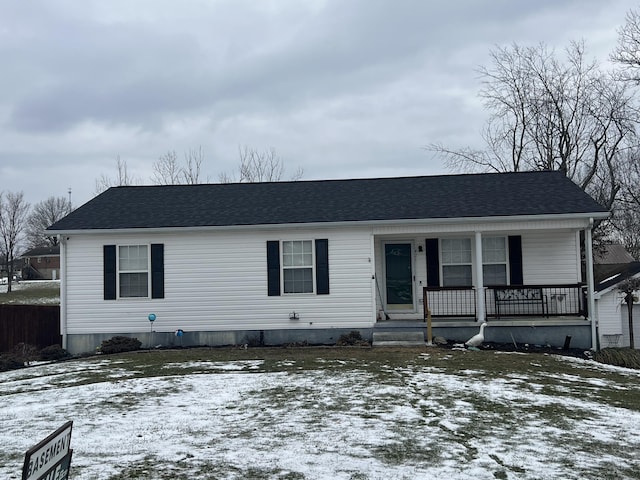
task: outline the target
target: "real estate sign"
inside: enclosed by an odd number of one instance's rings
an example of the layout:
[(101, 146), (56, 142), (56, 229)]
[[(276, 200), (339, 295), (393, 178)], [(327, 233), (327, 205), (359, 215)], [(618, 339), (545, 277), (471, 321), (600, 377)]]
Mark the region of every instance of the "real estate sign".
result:
[(69, 421), (59, 428), (53, 433), (26, 452), (22, 475), (22, 480), (64, 480), (68, 479), (70, 465), (72, 452), (70, 445), (72, 426), (73, 422)]

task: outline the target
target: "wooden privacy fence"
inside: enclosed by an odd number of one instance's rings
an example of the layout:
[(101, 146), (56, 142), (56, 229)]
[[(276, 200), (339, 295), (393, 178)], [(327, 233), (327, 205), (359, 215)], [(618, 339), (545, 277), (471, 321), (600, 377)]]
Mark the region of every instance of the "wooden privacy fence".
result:
[(60, 324), (60, 307), (56, 305), (0, 305), (0, 352), (11, 351), (17, 344), (22, 343), (33, 345), (41, 349), (48, 346), (56, 344), (61, 345)]

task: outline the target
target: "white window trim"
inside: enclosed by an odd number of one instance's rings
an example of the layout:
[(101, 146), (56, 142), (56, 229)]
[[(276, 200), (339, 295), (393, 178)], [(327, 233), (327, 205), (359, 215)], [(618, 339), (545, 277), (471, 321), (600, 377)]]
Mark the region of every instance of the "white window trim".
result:
[[(116, 298), (126, 300), (143, 300), (151, 298), (151, 244), (145, 243), (128, 243), (124, 244), (116, 244)], [(146, 246), (147, 252), (147, 270), (130, 270), (120, 271), (120, 247), (132, 247), (135, 246)], [(147, 296), (120, 296), (120, 279), (121, 273), (147, 273)]]
[[(317, 290), (316, 281), (316, 255), (315, 240), (313, 239), (305, 238), (303, 239), (289, 239), (280, 241), (280, 272), (281, 290), (283, 296), (304, 296), (315, 295)], [(291, 242), (310, 242), (312, 257), (310, 266), (284, 266), (284, 244)], [(311, 269), (312, 281), (312, 292), (286, 292), (285, 281), (284, 274), (285, 270), (294, 270), (297, 269)]]
[[(454, 266), (467, 265), (471, 267), (472, 281), (472, 286), (477, 284), (476, 274), (474, 268), (477, 261), (478, 255), (475, 247), (475, 243), (471, 237), (455, 236), (457, 237), (448, 237), (440, 238), (439, 249), (440, 286), (444, 286), (444, 266)], [(443, 240), (460, 240), (465, 239), (469, 240), (471, 249), (471, 263), (445, 263), (443, 260), (443, 248), (442, 244)], [(489, 235), (487, 236), (482, 236), (483, 246), (485, 238), (503, 238), (505, 243), (505, 262), (489, 262), (485, 260), (484, 254), (482, 266), (489, 265), (505, 265), (506, 273), (506, 285), (510, 284), (509, 244), (507, 235)], [(483, 278), (483, 284), (485, 283)]]
[[(472, 287), (475, 283), (475, 279), (473, 265), (474, 267), (474, 261), (476, 257), (474, 250), (474, 243), (471, 237), (461, 236), (455, 237), (448, 237), (440, 238), (439, 247), (439, 255), (440, 281), (442, 287), (444, 287), (445, 278), (444, 271), (444, 266), (469, 266), (471, 270), (471, 285), (465, 286), (463, 287)], [(471, 261), (468, 263), (445, 263), (443, 260), (443, 240), (468, 240), (470, 244)]]
[[(505, 265), (505, 270), (506, 274), (505, 278), (506, 282), (505, 285), (510, 285), (510, 279), (509, 256), (509, 245), (508, 236), (504, 235), (493, 235), (489, 236), (482, 236), (483, 247), (484, 249), (484, 242), (485, 238), (500, 238), (504, 239), (505, 251), (505, 258), (504, 262), (490, 262), (486, 261), (483, 252), (483, 267), (486, 265)], [(483, 284), (487, 285), (483, 278)]]

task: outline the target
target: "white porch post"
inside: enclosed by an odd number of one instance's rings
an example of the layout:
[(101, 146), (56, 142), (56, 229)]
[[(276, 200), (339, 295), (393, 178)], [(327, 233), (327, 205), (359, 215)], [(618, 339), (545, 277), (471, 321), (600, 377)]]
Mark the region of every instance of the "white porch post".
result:
[(476, 288), (476, 313), (478, 322), (482, 323), (486, 321), (485, 302), (484, 295), (483, 274), (482, 236), (481, 232), (475, 232), (475, 266)]
[(593, 219), (590, 219), (589, 227), (585, 229), (585, 255), (587, 290), (587, 300), (588, 316), (591, 322), (592, 350), (597, 350), (597, 334), (596, 325), (597, 321), (595, 307), (594, 292), (593, 259), (592, 234)]

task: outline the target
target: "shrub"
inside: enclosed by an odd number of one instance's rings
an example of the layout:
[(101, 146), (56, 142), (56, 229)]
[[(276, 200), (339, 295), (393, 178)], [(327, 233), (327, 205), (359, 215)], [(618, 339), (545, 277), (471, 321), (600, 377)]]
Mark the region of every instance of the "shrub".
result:
[(122, 336), (115, 336), (110, 339), (103, 341), (101, 345), (100, 350), (102, 353), (109, 354), (125, 352), (138, 350), (141, 346), (141, 342), (137, 338)]
[(33, 345), (24, 343), (18, 343), (13, 349), (13, 356), (18, 360), (28, 365), (31, 362), (39, 358), (39, 353), (37, 347)]
[(352, 331), (348, 334), (344, 334), (340, 336), (335, 345), (342, 346), (368, 346), (369, 344), (368, 340), (363, 339), (359, 331)]
[(44, 361), (52, 361), (64, 359), (70, 357), (70, 354), (64, 349), (59, 345), (55, 344), (44, 348), (40, 351), (40, 359)]
[(606, 348), (594, 353), (593, 359), (601, 363), (629, 368), (640, 369), (640, 351), (636, 350), (632, 350), (629, 348)]
[(0, 354), (0, 372), (18, 369), (25, 366), (23, 361), (14, 354), (10, 353)]

